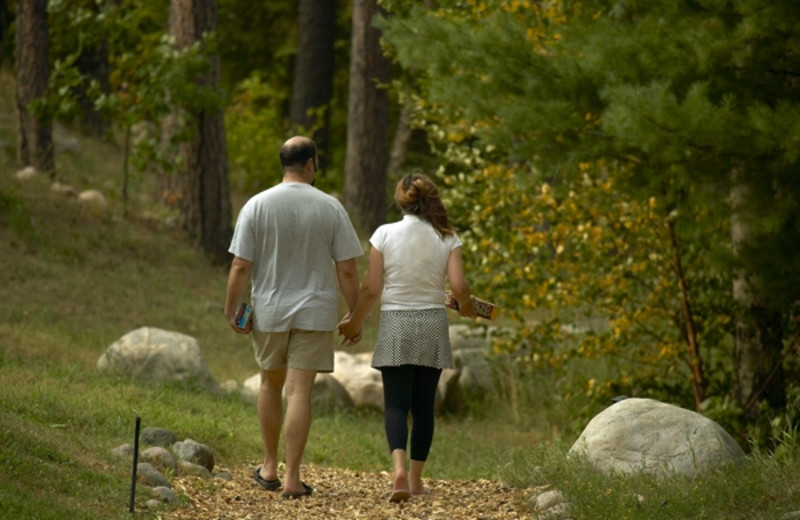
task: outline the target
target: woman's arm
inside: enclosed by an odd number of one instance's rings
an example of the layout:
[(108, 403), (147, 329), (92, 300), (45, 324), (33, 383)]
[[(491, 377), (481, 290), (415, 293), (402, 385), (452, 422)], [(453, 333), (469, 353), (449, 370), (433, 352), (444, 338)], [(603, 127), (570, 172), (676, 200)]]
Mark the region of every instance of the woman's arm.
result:
[(360, 337), (362, 325), (364, 320), (383, 291), (383, 280), (384, 272), (383, 257), (381, 253), (373, 247), (370, 252), (368, 271), (363, 282), (358, 294), (358, 299), (354, 309), (341, 321), (338, 327), (339, 333), (345, 337), (342, 343), (355, 344)]
[(476, 314), (471, 297), (469, 285), (464, 273), (461, 251), (461, 247), (457, 247), (450, 252), (447, 265), (447, 274), (451, 290), (458, 302), (460, 315), (466, 317), (474, 318)]

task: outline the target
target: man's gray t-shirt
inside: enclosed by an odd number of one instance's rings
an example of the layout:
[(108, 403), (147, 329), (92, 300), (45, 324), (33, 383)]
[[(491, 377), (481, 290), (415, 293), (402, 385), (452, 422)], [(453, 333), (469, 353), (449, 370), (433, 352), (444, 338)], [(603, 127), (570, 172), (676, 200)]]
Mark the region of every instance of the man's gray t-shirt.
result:
[(293, 329), (320, 331), (334, 330), (338, 321), (338, 284), (334, 262), (349, 260), (363, 254), (363, 249), (347, 214), (339, 201), (306, 183), (290, 182), (279, 184), (251, 198), (240, 211), (229, 252), (240, 258), (253, 262), (252, 281), (253, 327), (257, 330), (269, 332), (287, 331)]

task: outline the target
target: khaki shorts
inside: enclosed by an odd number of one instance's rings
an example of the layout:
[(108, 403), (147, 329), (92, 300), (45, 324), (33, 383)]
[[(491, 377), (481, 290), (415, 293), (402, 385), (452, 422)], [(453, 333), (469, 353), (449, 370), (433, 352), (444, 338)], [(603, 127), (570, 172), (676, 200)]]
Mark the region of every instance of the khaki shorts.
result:
[(264, 332), (253, 329), (252, 336), (255, 358), (260, 368), (264, 370), (273, 370), (285, 367), (321, 372), (332, 372), (334, 367), (334, 340), (332, 331), (310, 331), (294, 329), (287, 332)]

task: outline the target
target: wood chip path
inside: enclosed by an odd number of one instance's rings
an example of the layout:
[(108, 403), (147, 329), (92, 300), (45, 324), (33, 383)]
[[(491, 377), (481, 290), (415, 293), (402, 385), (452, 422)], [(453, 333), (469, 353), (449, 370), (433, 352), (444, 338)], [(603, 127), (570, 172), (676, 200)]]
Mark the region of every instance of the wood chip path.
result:
[(245, 467), (233, 471), (233, 481), (217, 479), (212, 481), (189, 477), (179, 477), (172, 483), (175, 494), (188, 496), (190, 504), (168, 512), (162, 511), (158, 518), (180, 520), (221, 520), (356, 519), (495, 520), (527, 519), (532, 517), (526, 502), (530, 494), (523, 490), (510, 488), (500, 483), (486, 480), (464, 481), (449, 481), (425, 479), (425, 484), (431, 491), (431, 495), (412, 498), (405, 502), (397, 504), (388, 502), (391, 486), (391, 476), (386, 473), (371, 473), (304, 465), (302, 469), (302, 478), (315, 489), (313, 496), (300, 499), (283, 499), (278, 492), (269, 492), (258, 486), (252, 478), (253, 468)]

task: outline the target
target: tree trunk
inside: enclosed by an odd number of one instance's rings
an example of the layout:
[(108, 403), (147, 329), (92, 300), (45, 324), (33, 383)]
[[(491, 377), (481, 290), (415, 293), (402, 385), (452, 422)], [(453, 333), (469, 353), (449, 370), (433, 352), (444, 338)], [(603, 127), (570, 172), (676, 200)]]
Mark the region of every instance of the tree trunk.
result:
[[(180, 146), (186, 169), (179, 173), (180, 199), (184, 229), (213, 261), (222, 263), (230, 259), (227, 252), (232, 234), (232, 216), (223, 112), (220, 108), (200, 110), (193, 115), (195, 127), (193, 140)], [(217, 22), (216, 0), (171, 0), (171, 30), (176, 39), (176, 45), (180, 48), (186, 47), (201, 39), (205, 33), (216, 30)], [(217, 88), (219, 81), (219, 56), (211, 56), (209, 73), (198, 79), (198, 83), (207, 88)]]
[(54, 173), (54, 154), (51, 122), (45, 117), (36, 117), (29, 108), (31, 102), (45, 96), (47, 90), (49, 77), (49, 45), (47, 11), (47, 0), (28, 0), (17, 2), (17, 37), (16, 41), (17, 83), (16, 91), (18, 114), (18, 139), (17, 156), (20, 166), (32, 166), (43, 172)]
[(2, 68), (2, 64), (4, 56), (5, 48), (4, 44), (8, 22), (8, 5), (7, 0), (0, 0), (0, 69)]
[(410, 125), (411, 119), (411, 110), (408, 105), (404, 105), (401, 110), (394, 136), (387, 171), (387, 178), (392, 178), (398, 175), (406, 160), (408, 152), (409, 143), (413, 134), (413, 130)]
[[(759, 401), (766, 401), (773, 410), (782, 410), (787, 405), (782, 357), (782, 325), (780, 313), (770, 308), (758, 281), (751, 273), (738, 269), (735, 273), (733, 285), (733, 297), (737, 307), (734, 342), (734, 364), (737, 401), (742, 408), (746, 420), (751, 423), (759, 417)], [(731, 197), (732, 212), (731, 223), (731, 232), (734, 255), (752, 238), (744, 210), (749, 193), (748, 188), (735, 173)]]
[(320, 155), (321, 167), (324, 168), (328, 153), (329, 145), (328, 124), (330, 109), (329, 105), (333, 94), (335, 18), (336, 2), (329, 0), (299, 0), (299, 31), (298, 50), (296, 58), (290, 115), (292, 127), (315, 140)]
[(391, 73), (391, 62), (383, 55), (379, 44), (380, 32), (371, 25), (372, 18), (380, 11), (375, 0), (354, 0), (352, 18), (352, 38), (348, 111), (347, 150), (345, 169), (345, 205), (352, 210), (358, 224), (370, 232), (384, 222), (386, 207), (386, 175), (389, 151), (389, 97), (384, 85), (389, 81)]

